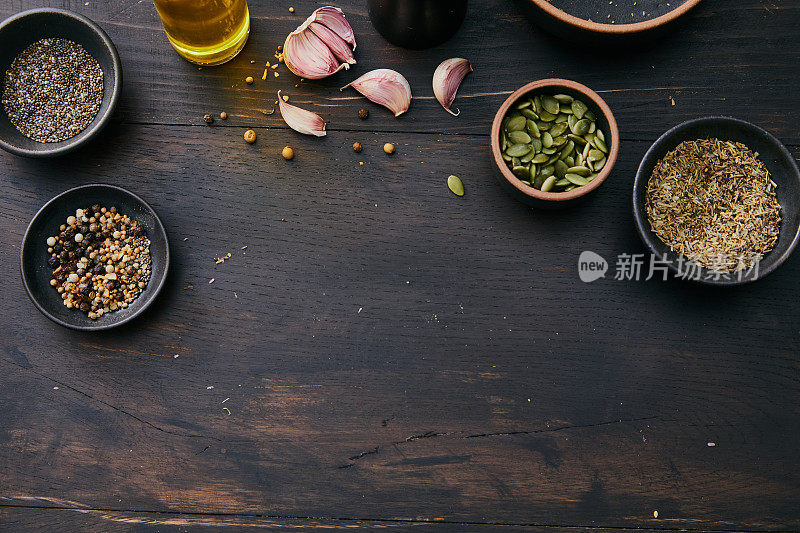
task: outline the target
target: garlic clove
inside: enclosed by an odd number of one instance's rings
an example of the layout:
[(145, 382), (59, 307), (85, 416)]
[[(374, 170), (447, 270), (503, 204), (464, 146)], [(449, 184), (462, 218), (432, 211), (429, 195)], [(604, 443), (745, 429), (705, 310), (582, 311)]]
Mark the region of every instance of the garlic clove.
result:
[(346, 19), (341, 9), (331, 6), (325, 6), (316, 10), (312, 16), (314, 21), (324, 25), (335, 33), (345, 41), (351, 45), (354, 51), (356, 47), (356, 42), (352, 28)]
[(352, 64), (356, 63), (353, 52), (346, 41), (328, 27), (317, 22), (312, 22), (308, 28), (326, 44), (337, 60), (343, 63)]
[(286, 39), (283, 51), (285, 64), (294, 74), (307, 79), (320, 79), (331, 75), (344, 68), (349, 68), (349, 64), (345, 63), (340, 64), (332, 52), (318, 36), (311, 31), (304, 30), (292, 32)]
[(290, 70), (301, 78), (316, 79), (327, 77), (356, 63), (352, 52), (356, 46), (353, 31), (340, 9), (330, 6), (326, 6), (316, 10), (294, 31), (287, 36), (284, 46), (284, 62)]
[(473, 71), (471, 64), (467, 59), (459, 58), (452, 58), (444, 61), (438, 66), (434, 73), (432, 82), (434, 94), (436, 98), (446, 111), (457, 117), (460, 111), (454, 113), (450, 108), (454, 100), (457, 91), (462, 81), (467, 74)]
[(321, 137), (326, 135), (326, 123), (320, 116), (316, 114), (285, 102), (281, 96), (281, 91), (278, 91), (278, 97), (279, 107), (282, 117), (288, 126), (294, 130), (300, 133)]
[(340, 89), (342, 90), (348, 87), (352, 87), (370, 100), (386, 107), (392, 111), (396, 117), (407, 111), (411, 102), (411, 89), (407, 80), (398, 72), (388, 69), (376, 69), (365, 74)]

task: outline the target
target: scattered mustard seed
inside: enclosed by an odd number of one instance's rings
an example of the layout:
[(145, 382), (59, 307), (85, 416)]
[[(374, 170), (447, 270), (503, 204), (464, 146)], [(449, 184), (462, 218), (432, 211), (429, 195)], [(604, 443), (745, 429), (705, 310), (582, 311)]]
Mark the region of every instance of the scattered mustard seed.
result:
[(395, 151), (395, 146), (391, 143), (386, 143), (383, 148), (385, 153), (390, 155), (394, 153)]
[(244, 134), (244, 140), (249, 143), (251, 144), (255, 142), (257, 137), (256, 132), (253, 130), (247, 130)]
[(289, 11), (290, 13), (294, 13), (295, 10), (294, 7), (289, 7)]
[(220, 113), (220, 119), (225, 120), (228, 118), (228, 114), (224, 111)]
[(253, 77), (251, 76), (249, 76), (245, 78), (245, 82), (248, 84), (252, 84), (254, 81)]
[(282, 155), (284, 159), (289, 160), (293, 159), (294, 155), (294, 152), (292, 148), (288, 146), (285, 146), (282, 151)]

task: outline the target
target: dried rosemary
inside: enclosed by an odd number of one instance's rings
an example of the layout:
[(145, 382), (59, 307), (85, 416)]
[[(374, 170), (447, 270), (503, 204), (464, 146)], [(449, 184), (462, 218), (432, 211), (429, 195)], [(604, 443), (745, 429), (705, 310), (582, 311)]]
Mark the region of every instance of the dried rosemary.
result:
[(749, 267), (773, 248), (778, 238), (781, 220), (780, 207), (775, 194), (776, 185), (770, 178), (768, 170), (755, 153), (742, 143), (726, 141), (711, 138), (683, 142), (657, 162), (648, 182), (645, 206), (651, 228), (672, 250), (705, 267), (718, 272), (737, 272)]

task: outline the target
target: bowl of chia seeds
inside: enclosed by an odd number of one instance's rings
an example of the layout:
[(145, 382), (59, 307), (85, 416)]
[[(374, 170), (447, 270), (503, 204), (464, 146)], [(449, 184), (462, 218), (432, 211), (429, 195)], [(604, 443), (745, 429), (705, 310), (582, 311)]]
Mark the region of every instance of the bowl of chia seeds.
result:
[(119, 187), (102, 184), (90, 184), (70, 189), (52, 199), (39, 210), (30, 223), (23, 239), (20, 256), (20, 268), (24, 286), (34, 305), (48, 318), (65, 327), (88, 331), (109, 329), (129, 322), (145, 311), (154, 301), (164, 285), (169, 268), (170, 258), (168, 238), (163, 226), (155, 211), (143, 200), (134, 194)]
[(117, 105), (122, 85), (122, 71), (119, 56), (110, 38), (99, 26), (84, 16), (61, 9), (41, 8), (21, 12), (0, 23), (0, 106), (0, 147), (14, 154), (30, 157), (54, 157), (73, 151), (87, 143), (108, 123)]

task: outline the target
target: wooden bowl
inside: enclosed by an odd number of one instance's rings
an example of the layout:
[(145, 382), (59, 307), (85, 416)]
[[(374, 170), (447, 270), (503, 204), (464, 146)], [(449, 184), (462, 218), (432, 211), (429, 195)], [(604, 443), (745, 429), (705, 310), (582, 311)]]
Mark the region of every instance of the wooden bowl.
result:
[(689, 278), (690, 280), (710, 285), (724, 286), (744, 284), (762, 278), (775, 270), (788, 259), (800, 239), (800, 170), (791, 154), (778, 139), (758, 126), (742, 120), (728, 117), (705, 117), (684, 122), (664, 133), (647, 151), (638, 169), (633, 186), (633, 214), (638, 233), (649, 250), (675, 274), (680, 274), (680, 265), (677, 253), (673, 252), (651, 229), (645, 209), (645, 204), (647, 185), (656, 163), (683, 141), (714, 137), (723, 140), (740, 142), (757, 153), (769, 172), (773, 181), (777, 184), (776, 195), (781, 208), (782, 221), (779, 237), (773, 249), (762, 258), (757, 271), (740, 279), (734, 273), (730, 279), (718, 279), (709, 269), (701, 268), (699, 272), (700, 279)]
[(587, 41), (623, 42), (657, 36), (662, 34), (680, 18), (696, 6), (702, 0), (676, 0), (670, 3), (663, 0), (638, 0), (633, 8), (623, 2), (588, 2), (584, 0), (518, 0), (524, 11), (538, 24), (558, 36)]
[[(119, 326), (132, 320), (145, 311), (153, 302), (163, 287), (169, 269), (170, 259), (168, 238), (160, 219), (146, 202), (132, 193), (116, 186), (101, 184), (90, 184), (68, 190), (53, 198), (40, 209), (29, 224), (22, 242), (20, 257), (20, 268), (25, 289), (35, 306), (46, 316), (58, 324), (72, 329), (90, 331), (103, 330)], [(95, 320), (76, 309), (68, 309), (54, 287), (49, 284), (52, 270), (47, 263), (49, 257), (45, 239), (56, 234), (68, 215), (74, 215), (76, 209), (85, 206), (89, 206), (96, 203), (109, 207), (116, 206), (120, 213), (130, 216), (145, 230), (146, 236), (150, 239), (151, 277), (143, 292), (126, 308), (106, 314)]]
[(118, 54), (110, 38), (100, 27), (88, 18), (66, 10), (53, 8), (39, 8), (21, 12), (6, 19), (0, 25), (0, 75), (0, 85), (2, 85), (4, 76), (15, 57), (29, 45), (41, 39), (52, 37), (67, 39), (81, 45), (99, 64), (103, 72), (104, 93), (102, 103), (93, 121), (80, 133), (63, 141), (52, 143), (44, 143), (33, 140), (21, 134), (10, 121), (4, 109), (0, 106), (0, 147), (11, 153), (29, 157), (54, 157), (74, 151), (87, 143), (99, 133), (112, 117), (121, 93), (122, 83), (122, 68)]
[[(573, 81), (562, 79), (543, 79), (526, 84), (510, 95), (501, 105), (494, 118), (491, 131), (491, 149), (499, 181), (513, 197), (533, 207), (555, 209), (573, 206), (597, 190), (611, 173), (618, 155), (620, 141), (617, 123), (608, 105), (597, 93), (585, 86)], [(606, 163), (596, 178), (586, 185), (568, 192), (543, 192), (525, 184), (512, 173), (503, 159), (500, 144), (500, 130), (502, 122), (512, 105), (532, 92), (536, 93), (547, 92), (567, 94), (582, 100), (596, 114), (598, 127), (605, 133), (609, 150)]]

